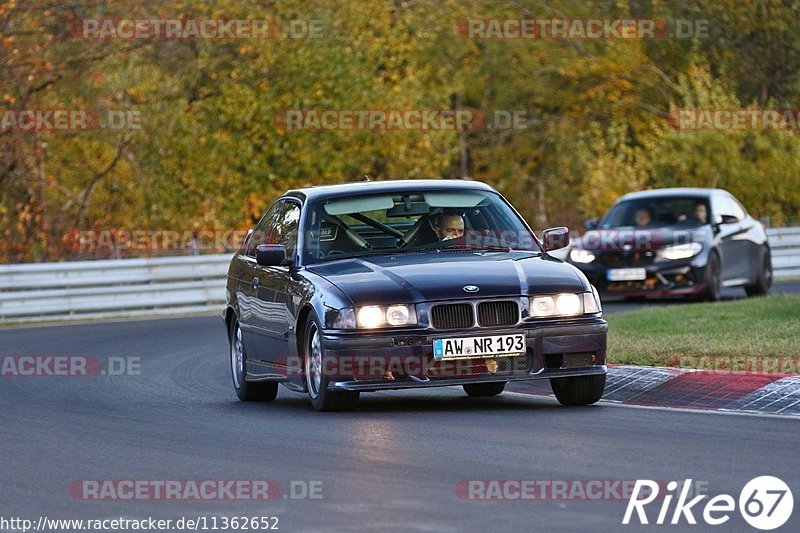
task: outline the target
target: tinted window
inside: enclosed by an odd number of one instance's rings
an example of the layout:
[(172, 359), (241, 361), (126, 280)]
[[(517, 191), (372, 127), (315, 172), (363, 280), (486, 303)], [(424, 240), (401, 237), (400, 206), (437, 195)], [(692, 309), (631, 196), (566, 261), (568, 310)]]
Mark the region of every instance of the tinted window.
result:
[(287, 259), (294, 256), (297, 242), (300, 213), (300, 207), (295, 203), (283, 200), (279, 200), (269, 209), (255, 229), (248, 242), (247, 255), (254, 257), (256, 247), (260, 244), (282, 244), (286, 249)]
[(723, 194), (722, 194), (715, 197), (714, 201), (715, 207), (715, 218), (720, 221), (722, 215), (734, 216), (739, 220), (743, 220), (746, 216), (744, 209), (733, 197)]
[(730, 205), (730, 212), (740, 220), (742, 220), (746, 217), (746, 213), (744, 209), (734, 197), (728, 197), (728, 202)]
[(665, 197), (661, 198), (628, 200), (620, 202), (611, 208), (598, 226), (602, 229), (608, 229), (624, 227), (653, 227), (676, 226), (696, 226), (708, 223), (709, 219), (709, 207), (706, 199), (698, 197)]

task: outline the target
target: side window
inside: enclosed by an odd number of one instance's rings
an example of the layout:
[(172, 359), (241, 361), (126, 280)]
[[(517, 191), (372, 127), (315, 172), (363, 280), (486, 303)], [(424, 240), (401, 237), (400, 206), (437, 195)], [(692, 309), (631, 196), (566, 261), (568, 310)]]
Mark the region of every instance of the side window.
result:
[(733, 197), (729, 197), (728, 201), (730, 202), (732, 214), (738, 218), (739, 220), (743, 220), (746, 216), (746, 212), (739, 202)]
[(722, 215), (726, 215), (733, 216), (740, 220), (744, 219), (746, 215), (745, 211), (735, 199), (726, 195), (722, 195), (714, 198), (713, 206), (715, 219), (720, 220)]
[(300, 214), (300, 208), (297, 204), (284, 200), (279, 200), (269, 209), (255, 229), (248, 242), (247, 255), (255, 258), (255, 250), (259, 244), (282, 244), (286, 249), (287, 257), (292, 258), (295, 252)]
[(270, 208), (255, 228), (249, 239), (246, 254), (251, 257), (255, 257), (255, 250), (258, 245), (271, 242), (269, 239), (270, 235), (269, 229), (273, 226), (276, 218), (284, 206), (284, 201), (276, 201)]
[(300, 208), (297, 204), (287, 201), (276, 222), (274, 228), (274, 235), (275, 243), (283, 245), (286, 250), (286, 257), (290, 259), (294, 259), (298, 237), (298, 231), (300, 215)]
[(719, 195), (714, 195), (712, 198), (712, 214), (713, 218), (712, 220), (716, 223), (720, 222), (722, 215), (731, 215), (730, 210), (726, 197)]

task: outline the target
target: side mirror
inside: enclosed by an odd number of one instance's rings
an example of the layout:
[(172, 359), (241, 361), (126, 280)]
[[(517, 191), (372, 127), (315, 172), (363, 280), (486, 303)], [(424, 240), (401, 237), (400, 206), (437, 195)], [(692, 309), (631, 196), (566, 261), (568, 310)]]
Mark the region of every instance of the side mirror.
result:
[(543, 231), (543, 245), (546, 252), (552, 251), (564, 248), (569, 245), (569, 229), (566, 227), (557, 227), (553, 228), (547, 229)]
[(274, 244), (262, 244), (257, 246), (256, 251), (256, 261), (259, 266), (281, 266), (286, 264), (286, 253), (284, 245)]
[(583, 227), (588, 230), (593, 230), (597, 228), (599, 223), (599, 217), (595, 217), (593, 218), (588, 219), (583, 223)]

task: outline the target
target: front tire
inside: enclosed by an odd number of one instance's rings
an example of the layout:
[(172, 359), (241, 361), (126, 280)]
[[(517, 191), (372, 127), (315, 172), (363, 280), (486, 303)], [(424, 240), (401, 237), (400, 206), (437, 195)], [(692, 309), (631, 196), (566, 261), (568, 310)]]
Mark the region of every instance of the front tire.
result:
[(277, 397), (278, 387), (278, 382), (249, 382), (246, 380), (247, 370), (247, 359), (243, 343), (242, 332), (237, 319), (233, 318), (231, 326), (230, 339), (230, 360), (233, 382), (236, 393), (238, 397), (241, 401), (273, 401)]
[(606, 374), (599, 375), (581, 376), (550, 379), (551, 387), (557, 399), (562, 405), (569, 406), (581, 406), (593, 404), (600, 400), (603, 394), (606, 380)]
[(322, 342), (320, 328), (315, 314), (312, 312), (308, 317), (305, 328), (304, 357), (306, 382), (310, 399), (315, 411), (345, 411), (354, 409), (358, 404), (360, 393), (351, 391), (328, 391), (329, 379), (325, 374), (324, 367), (325, 354)]
[(768, 294), (773, 282), (773, 271), (771, 262), (770, 251), (765, 247), (761, 252), (759, 260), (759, 268), (755, 282), (753, 284), (745, 286), (745, 290), (748, 297), (764, 296)]
[(712, 251), (709, 258), (705, 271), (705, 278), (704, 280), (706, 287), (700, 296), (702, 300), (712, 302), (719, 301), (721, 296), (721, 262), (718, 254)]
[(484, 383), (466, 384), (462, 386), (466, 394), (471, 397), (486, 397), (497, 396), (503, 392), (507, 382), (492, 382), (488, 383)]

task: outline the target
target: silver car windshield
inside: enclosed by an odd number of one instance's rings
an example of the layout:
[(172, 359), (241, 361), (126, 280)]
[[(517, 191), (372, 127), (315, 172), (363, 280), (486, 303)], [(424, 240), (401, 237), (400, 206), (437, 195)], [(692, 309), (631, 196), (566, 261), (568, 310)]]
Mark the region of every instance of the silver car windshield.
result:
[(599, 229), (638, 228), (653, 228), (673, 226), (691, 227), (707, 224), (710, 219), (710, 212), (707, 199), (699, 197), (669, 197), (663, 198), (632, 200), (626, 200), (618, 203), (612, 207), (599, 224)]

